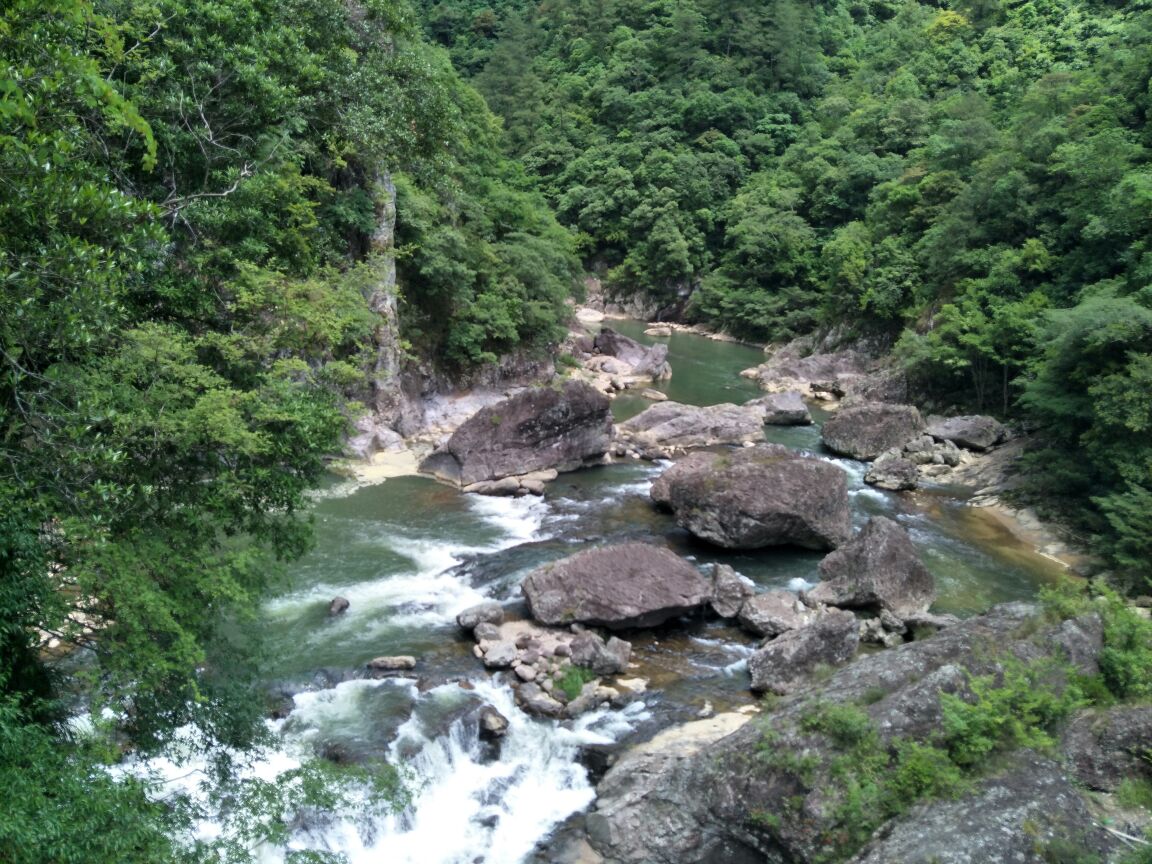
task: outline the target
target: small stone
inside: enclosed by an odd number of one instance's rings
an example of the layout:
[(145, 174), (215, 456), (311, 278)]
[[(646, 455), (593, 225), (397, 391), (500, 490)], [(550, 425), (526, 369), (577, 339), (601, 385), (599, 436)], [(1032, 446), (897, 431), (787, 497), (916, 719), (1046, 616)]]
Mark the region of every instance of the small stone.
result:
[(501, 636), (500, 628), (495, 624), (485, 622), (481, 622), (473, 631), (473, 636), (478, 642), (485, 641), (494, 642), (500, 640)]
[(515, 673), (520, 679), (526, 682), (535, 681), (538, 675), (537, 671), (534, 667), (526, 665), (520, 665), (515, 667)]
[(328, 613), (329, 617), (335, 617), (344, 614), (348, 609), (350, 605), (350, 601), (340, 595), (331, 600), (328, 609)]
[(416, 665), (416, 658), (412, 656), (385, 656), (375, 658), (367, 663), (367, 667), (371, 670), (376, 671), (408, 671), (414, 669)]
[(517, 658), (517, 650), (515, 644), (511, 641), (499, 641), (491, 644), (485, 652), (483, 659), (485, 666), (492, 668), (509, 668)]
[(481, 623), (490, 623), (496, 625), (502, 624), (504, 620), (503, 608), (498, 603), (488, 602), (471, 607), (459, 613), (456, 617), (457, 625), (466, 630), (473, 630)]

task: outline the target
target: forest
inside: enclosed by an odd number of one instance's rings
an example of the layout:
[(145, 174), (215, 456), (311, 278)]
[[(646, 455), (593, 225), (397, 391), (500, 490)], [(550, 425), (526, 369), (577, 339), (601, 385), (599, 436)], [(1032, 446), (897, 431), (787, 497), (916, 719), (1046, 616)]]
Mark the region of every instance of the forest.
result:
[[(232, 838), (188, 849), (171, 838), (196, 815), (148, 798), (146, 784), (102, 769), (121, 752), (160, 750), (189, 727), (205, 751), (239, 753), (259, 742), (263, 706), (244, 698), (260, 664), (243, 632), (280, 565), (309, 548), (306, 497), (369, 395), (376, 320), (365, 301), (385, 277), (375, 238), (393, 205), (401, 335), (408, 358), (458, 376), (511, 354), (548, 355), (564, 333), (569, 300), (594, 273), (610, 296), (762, 343), (838, 327), (888, 345), (929, 405), (997, 414), (1034, 436), (1030, 493), (1083, 534), (1134, 594), (1152, 591), (1152, 63), (1152, 3), (1048, 0), (772, 0), (758, 5), (706, 0), (9, 0), (0, 16), (0, 676), (0, 860), (22, 862), (243, 860), (251, 844)], [(273, 833), (288, 794), (328, 795), (323, 779), (303, 776), (289, 792), (238, 780), (231, 790), (258, 811), (248, 837)], [(46, 644), (85, 646), (95, 660), (71, 675), (44, 661)], [(81, 736), (65, 722), (81, 697), (109, 727)]]

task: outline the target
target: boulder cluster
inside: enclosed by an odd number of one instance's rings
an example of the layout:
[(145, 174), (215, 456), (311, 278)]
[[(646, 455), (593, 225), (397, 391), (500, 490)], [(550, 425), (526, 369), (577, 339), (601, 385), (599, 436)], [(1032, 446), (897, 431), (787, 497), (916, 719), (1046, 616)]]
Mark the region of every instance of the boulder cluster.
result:
[(493, 602), (470, 608), (457, 616), (457, 624), (475, 639), (474, 653), (488, 669), (510, 673), (519, 706), (528, 713), (536, 716), (571, 719), (607, 703), (621, 704), (633, 695), (626, 681), (615, 687), (605, 686), (600, 679), (607, 676), (617, 676), (627, 671), (632, 649), (631, 643), (613, 636), (606, 640), (597, 633), (580, 625), (567, 628), (543, 627), (528, 621), (505, 621), (503, 607)]
[(845, 405), (823, 425), (822, 438), (825, 445), (832, 452), (871, 463), (865, 476), (865, 482), (890, 491), (915, 489), (922, 477), (945, 478), (953, 469), (969, 460), (971, 451), (985, 452), (1008, 440), (1008, 430), (994, 418), (978, 415), (949, 418), (930, 418), (926, 422), (914, 406), (879, 402), (863, 402)]

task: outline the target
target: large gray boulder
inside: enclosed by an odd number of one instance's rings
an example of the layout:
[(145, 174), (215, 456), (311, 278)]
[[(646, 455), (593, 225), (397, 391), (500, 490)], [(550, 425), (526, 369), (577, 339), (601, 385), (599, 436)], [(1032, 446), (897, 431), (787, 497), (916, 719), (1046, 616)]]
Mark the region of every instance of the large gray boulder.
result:
[[(942, 727), (945, 692), (971, 698), (967, 677), (1002, 673), (1005, 655), (1027, 664), (1052, 655), (1066, 658), (1078, 674), (1097, 673), (1096, 659), (1102, 649), (1102, 622), (1095, 614), (1057, 624), (1046, 624), (1035, 605), (1007, 604), (919, 640), (882, 652), (859, 656), (850, 664), (800, 683), (770, 711), (724, 735), (725, 726), (684, 746), (673, 733), (654, 740), (635, 756), (625, 756), (602, 778), (594, 811), (587, 817), (588, 835), (597, 852), (615, 864), (750, 862), (805, 864), (849, 858), (853, 853), (841, 817), (856, 788), (845, 782), (844, 771), (852, 768), (842, 731), (817, 720), (822, 707), (840, 707), (865, 717), (878, 744), (875, 754), (893, 753), (900, 741), (931, 742)], [(1024, 753), (1023, 761), (993, 760), (994, 770), (956, 802), (935, 800), (915, 807), (897, 821), (881, 826), (874, 840), (899, 835), (911, 844), (892, 847), (892, 855), (879, 855), (878, 847), (860, 852), (869, 863), (931, 860), (931, 853), (955, 864), (1016, 861), (1041, 862), (1047, 841), (1095, 833), (1076, 799), (1084, 795), (1074, 779)], [(1059, 689), (1069, 682), (1065, 669), (1057, 663), (1047, 674), (1044, 684)], [(1043, 841), (1030, 852), (1016, 845), (1019, 837)], [(913, 846), (919, 825), (932, 842)], [(998, 836), (1013, 856), (1004, 858), (994, 845)], [(974, 849), (970, 855), (944, 856), (963, 849)], [(1034, 795), (1047, 804), (1027, 807)]]
[(795, 390), (810, 393), (814, 390), (844, 392), (851, 384), (873, 366), (873, 360), (864, 353), (852, 349), (799, 356), (790, 351), (783, 351), (764, 364), (751, 370), (746, 370), (742, 375), (756, 379), (763, 389), (772, 392)]
[(819, 565), (822, 581), (807, 593), (808, 601), (846, 608), (868, 608), (876, 611), (887, 610), (901, 619), (927, 610), (936, 597), (934, 579), (922, 562), (906, 531), (898, 523), (879, 515), (870, 519), (853, 540), (825, 557)]
[(655, 502), (671, 508), (678, 524), (698, 537), (725, 548), (752, 549), (778, 545), (794, 545), (812, 549), (833, 549), (848, 540), (851, 529), (845, 472), (825, 461), (802, 457), (784, 447), (766, 444), (721, 454), (697, 453), (673, 465), (654, 483), (650, 494)]
[(844, 664), (855, 656), (859, 643), (859, 626), (854, 614), (834, 609), (821, 615), (811, 625), (786, 632), (765, 644), (749, 658), (748, 666), (751, 677), (751, 689), (758, 692), (768, 691), (780, 695), (792, 692), (817, 668), (833, 668)]
[(987, 450), (1003, 442), (1008, 436), (1008, 430), (998, 421), (986, 415), (969, 415), (949, 418), (931, 418), (926, 432), (934, 438), (944, 441), (949, 441), (961, 447), (979, 451)]
[(757, 409), (763, 412), (762, 420), (765, 425), (808, 425), (813, 422), (809, 410), (799, 390), (790, 390), (771, 394), (747, 402), (744, 407)]
[(573, 470), (599, 460), (611, 445), (612, 421), (609, 399), (585, 382), (569, 381), (560, 386), (531, 389), (480, 410), (456, 430), (445, 445), (422, 462), (420, 470), (461, 486), (549, 469), (561, 471)]
[(549, 625), (580, 623), (617, 629), (654, 626), (704, 606), (711, 597), (711, 584), (695, 567), (665, 548), (639, 543), (626, 543), (583, 551), (535, 570), (526, 577), (522, 587), (533, 619)]
[(884, 403), (864, 403), (843, 408), (825, 422), (822, 431), (824, 445), (837, 454), (865, 461), (873, 460), (888, 449), (901, 447), (909, 440), (919, 435), (924, 430), (924, 421), (915, 406)]
[(747, 441), (763, 440), (762, 412), (756, 409), (724, 404), (703, 407), (687, 405), (671, 401), (666, 401), (653, 405), (616, 427), (620, 437), (643, 447), (698, 447), (722, 444), (740, 444)]

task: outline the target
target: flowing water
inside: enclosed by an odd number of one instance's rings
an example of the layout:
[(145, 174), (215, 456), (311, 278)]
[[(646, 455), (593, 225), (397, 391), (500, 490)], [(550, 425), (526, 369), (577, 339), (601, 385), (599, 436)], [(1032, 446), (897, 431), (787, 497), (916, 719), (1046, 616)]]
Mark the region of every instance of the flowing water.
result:
[[(383, 814), (366, 824), (332, 820), (298, 830), (290, 848), (341, 851), (351, 862), (518, 864), (526, 860), (557, 825), (592, 802), (593, 789), (578, 758), (581, 748), (609, 743), (694, 714), (708, 703), (718, 710), (751, 702), (744, 665), (756, 643), (734, 628), (703, 619), (631, 636), (640, 673), (651, 682), (645, 698), (622, 711), (603, 711), (572, 723), (532, 720), (516, 710), (506, 683), (489, 678), (454, 625), (456, 612), (487, 599), (499, 600), (513, 617), (519, 613), (518, 584), (530, 569), (594, 543), (630, 538), (661, 542), (701, 565), (725, 562), (764, 587), (801, 588), (816, 581), (820, 554), (794, 550), (730, 553), (696, 542), (648, 503), (648, 488), (663, 466), (635, 461), (562, 475), (540, 500), (472, 497), (424, 478), (406, 477), (359, 489), (334, 482), (316, 496), (317, 549), (293, 568), (287, 590), (266, 605), (265, 625), (274, 660), (269, 677), (295, 694), (292, 714), (275, 724), (287, 763), (320, 752), (357, 760), (380, 756), (406, 766), (412, 779), (413, 803), (402, 815)], [(973, 510), (943, 488), (895, 496), (863, 485), (864, 465), (821, 454), (818, 427), (768, 430), (765, 438), (829, 459), (847, 472), (857, 525), (876, 513), (896, 519), (907, 528), (937, 580), (940, 598), (934, 609), (971, 615), (995, 602), (1030, 597), (1054, 572), (1052, 565), (972, 517)], [(746, 401), (759, 391), (737, 373), (763, 359), (758, 350), (677, 333), (669, 341), (674, 378), (660, 386), (674, 399), (697, 404)], [(420, 682), (353, 680), (373, 656), (416, 655)], [(479, 740), (475, 708), (491, 704), (512, 722), (498, 756)], [(618, 419), (643, 409), (649, 403), (623, 395), (613, 405)], [(344, 616), (329, 618), (326, 606), (338, 594), (351, 602)], [(639, 325), (620, 322), (619, 329), (644, 341)], [(284, 850), (268, 849), (267, 861), (282, 860)]]

